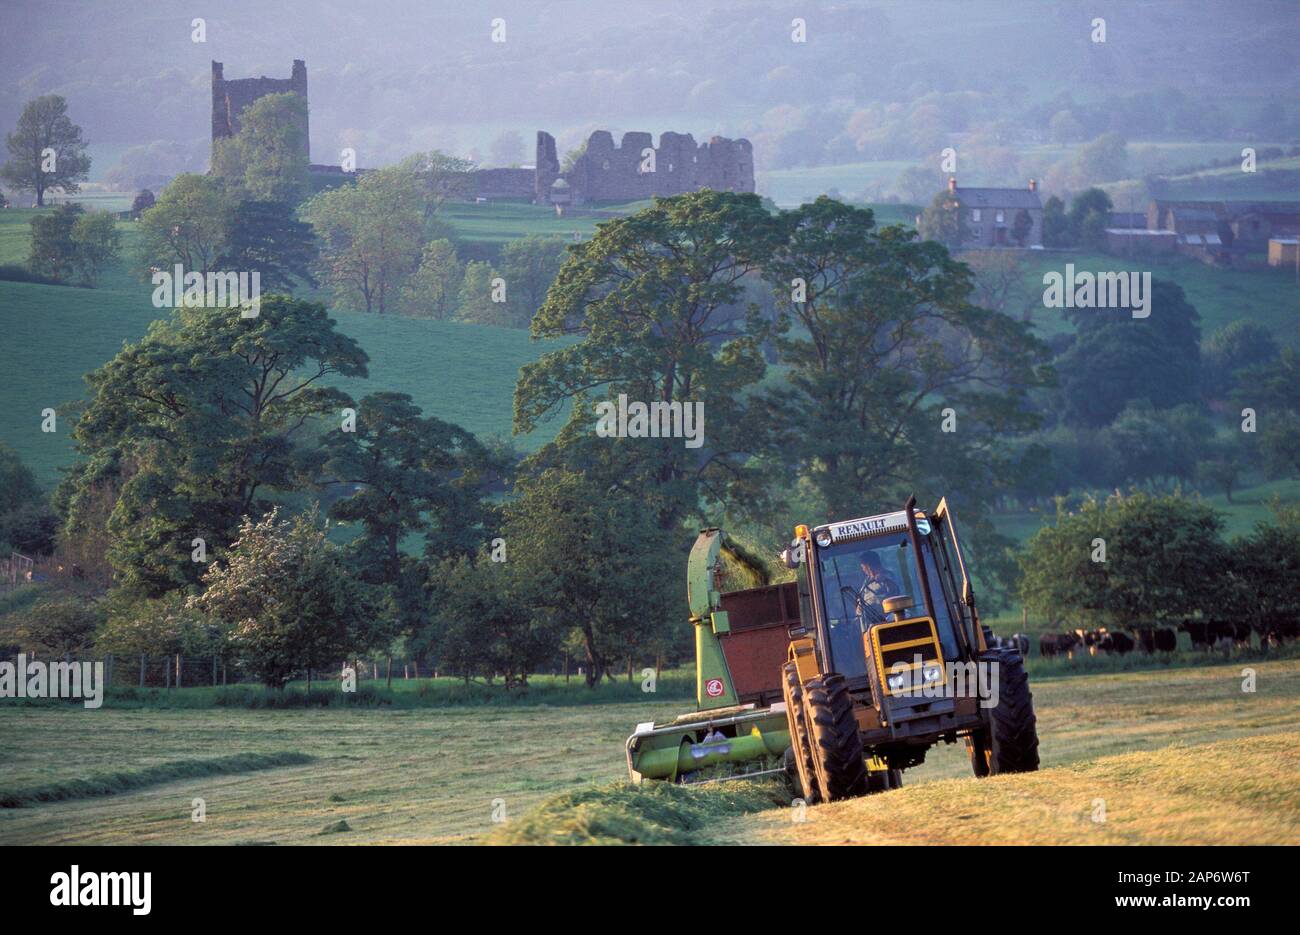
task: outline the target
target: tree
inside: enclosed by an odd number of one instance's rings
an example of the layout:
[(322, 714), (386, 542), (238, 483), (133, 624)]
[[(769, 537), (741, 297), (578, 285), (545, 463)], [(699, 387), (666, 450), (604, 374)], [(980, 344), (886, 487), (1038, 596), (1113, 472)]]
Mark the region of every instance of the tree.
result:
[(36, 192), (37, 207), (44, 207), (44, 196), (47, 191), (58, 190), (71, 194), (79, 191), (79, 182), (87, 179), (91, 161), (80, 128), (67, 117), (67, 101), (59, 95), (45, 95), (32, 100), (24, 107), (14, 131), (6, 136), (10, 159), (0, 169), (0, 175), (17, 187)]
[(477, 674), (490, 682), (498, 673), (503, 675), (507, 691), (525, 691), (529, 675), (557, 656), (564, 614), (542, 610), (522, 592), (520, 565), (514, 562), (494, 563), (484, 554), (476, 560), (462, 557), (435, 566), (433, 577), (438, 596), (433, 647), (441, 669), (461, 673), (467, 680)]
[(143, 212), (140, 219), (140, 257), (146, 279), (155, 268), (170, 271), (178, 263), (186, 273), (195, 272), (204, 275), (216, 268), (216, 260), (224, 248), (224, 239), (227, 233), (227, 204), (220, 182), (212, 177), (194, 174), (184, 174), (176, 177), (163, 191), (154, 205)]
[(366, 396), (357, 407), (356, 432), (333, 432), (324, 440), (328, 459), (324, 470), (334, 483), (349, 484), (355, 492), (331, 505), (330, 517), (347, 523), (359, 523), (363, 533), (349, 544), (349, 553), (362, 580), (390, 589), (402, 627), (409, 633), (420, 624), (425, 611), (417, 592), (426, 571), (400, 549), (404, 539), (413, 534), (424, 534), (427, 559), (471, 556), (488, 537), (490, 511), (479, 496), (494, 471), (493, 459), (470, 432), (432, 417), (425, 418), (406, 394), (386, 392)]
[(1235, 587), (1228, 604), (1242, 614), (1255, 632), (1260, 634), (1263, 647), (1300, 636), (1300, 554), (1300, 510), (1294, 505), (1284, 505), (1276, 501), (1271, 505), (1272, 518), (1258, 523), (1252, 533), (1233, 542), (1230, 549), (1230, 566)]
[(507, 287), (507, 298), (512, 327), (527, 328), (536, 312), (540, 309), (565, 257), (565, 245), (559, 239), (531, 235), (506, 243), (501, 252), (502, 274)]
[(1153, 278), (1150, 299), (1151, 317), (1133, 320), (1131, 308), (1073, 310), (1070, 317), (1079, 329), (1076, 340), (1057, 360), (1056, 367), (1060, 375), (1060, 412), (1069, 425), (1098, 427), (1109, 423), (1131, 400), (1145, 399), (1160, 410), (1197, 400), (1199, 386), (1200, 354), (1199, 316), (1177, 284)]
[(424, 249), (419, 267), (409, 281), (403, 293), (402, 304), (403, 311), (407, 314), (419, 317), (429, 317), (439, 320), (448, 320), (456, 310), (465, 270), (458, 257), (455, 246), (450, 239), (442, 238), (430, 242)]
[(153, 192), (148, 189), (143, 189), (136, 194), (133, 200), (130, 212), (133, 219), (138, 220), (143, 212), (154, 206), (156, 202), (156, 198)]
[(681, 438), (633, 438), (628, 473), (619, 481), (642, 497), (665, 494), (661, 523), (669, 530), (705, 495), (718, 503), (731, 491), (741, 501), (759, 506), (765, 492), (749, 462), (767, 429), (746, 393), (762, 379), (766, 365), (760, 349), (768, 326), (739, 307), (745, 276), (755, 273), (768, 249), (766, 239), (774, 230), (772, 219), (756, 195), (706, 191), (656, 200), (651, 208), (600, 225), (592, 239), (572, 247), (532, 324), (533, 337), (577, 336), (581, 339), (522, 367), (515, 395), (515, 431), (526, 432), (561, 407), (572, 402), (568, 431), (554, 444), (587, 447), (593, 441), (608, 449), (611, 439), (592, 435), (593, 410), (580, 401), (595, 393), (610, 402), (625, 394), (626, 400), (700, 406), (708, 416), (707, 436), (698, 448), (687, 448)]
[[(764, 271), (776, 290), (797, 279), (808, 285), (802, 302), (789, 302), (786, 313), (798, 327), (776, 341), (788, 384), (764, 394), (771, 424), (778, 427), (772, 455), (810, 486), (830, 519), (861, 515), (865, 503), (904, 502), (909, 494), (970, 492), (972, 506), (996, 488), (1004, 474), (1003, 437), (1037, 422), (1025, 403), (1026, 394), (1047, 380), (1046, 350), (1018, 321), (971, 305), (971, 272), (934, 241), (914, 241), (900, 228), (876, 230), (871, 212), (820, 199), (781, 216), (786, 235)], [(959, 421), (960, 431), (942, 431), (948, 409)]]
[(1110, 198), (1104, 191), (1096, 188), (1090, 188), (1076, 196), (1072, 202), (1068, 218), (1071, 234), (1072, 242), (1096, 250), (1104, 249), (1105, 244), (1104, 230), (1108, 225), (1108, 218), (1112, 205)]
[(1081, 148), (1076, 155), (1073, 168), (1073, 174), (1078, 184), (1089, 185), (1118, 180), (1127, 177), (1127, 154), (1126, 143), (1121, 135), (1112, 131), (1098, 137)]
[(1271, 332), (1261, 324), (1248, 319), (1238, 319), (1212, 334), (1206, 340), (1202, 349), (1204, 362), (1203, 379), (1207, 396), (1218, 400), (1238, 388), (1241, 370), (1267, 364), (1277, 356), (1279, 348)]
[[(685, 612), (677, 584), (680, 572), (680, 541), (675, 531), (663, 529), (654, 506), (620, 485), (613, 462), (606, 461), (587, 471), (563, 467), (526, 471), (519, 481), (519, 497), (505, 506), (504, 538), (510, 550), (508, 563), (517, 569), (516, 600), (539, 615), (534, 624), (545, 628), (552, 620), (576, 631), (586, 659), (585, 678), (590, 688), (610, 673), (613, 662), (639, 647), (651, 647), (667, 633), (676, 633)], [(617, 440), (623, 448), (633, 442)]]
[(219, 254), (213, 265), (220, 270), (259, 272), (262, 291), (291, 293), (301, 283), (314, 287), (318, 284), (312, 272), (319, 257), (318, 245), (311, 225), (298, 220), (292, 207), (285, 202), (265, 201), (240, 201), (227, 209)]
[(458, 299), (458, 320), (480, 324), (508, 327), (512, 324), (508, 301), (496, 301), (494, 293), (499, 294), (499, 288), (495, 281), (500, 277), (487, 261), (470, 261), (465, 266)]
[(1054, 622), (1072, 619), (1078, 625), (1102, 625), (1121, 629), (1173, 623), (1188, 617), (1220, 610), (1224, 605), (1224, 575), (1228, 559), (1220, 535), (1223, 519), (1207, 505), (1178, 494), (1159, 496), (1136, 492), (1126, 495), (1115, 494), (1104, 501), (1086, 500), (1078, 512), (1067, 513), (1059, 503), (1055, 524), (1036, 531), (1021, 556), (1022, 576), (1021, 595), (1027, 607)]
[(214, 140), (213, 173), (226, 181), (230, 190), (252, 200), (297, 204), (308, 192), (307, 125), (307, 101), (295, 92), (263, 95), (242, 111), (239, 117), (240, 130), (232, 137)]
[(11, 548), (29, 555), (50, 553), (53, 549), (57, 520), (50, 510), (43, 492), (29, 468), (23, 463), (17, 452), (7, 445), (0, 443), (0, 549)]
[(1042, 223), (1044, 247), (1053, 248), (1065, 247), (1073, 244), (1073, 240), (1069, 222), (1063, 201), (1056, 196), (1051, 196), (1045, 203)]
[(421, 260), (427, 199), (436, 197), (425, 189), (426, 179), (405, 163), (364, 174), (356, 183), (321, 192), (303, 207), (320, 240), (323, 279), (332, 287), (337, 303), (381, 314), (401, 298), (401, 290)]
[(306, 670), (310, 686), (311, 671), (336, 665), (351, 654), (365, 652), (377, 645), (382, 635), (375, 625), (374, 596), (351, 573), (339, 551), (329, 543), (315, 511), (287, 520), (280, 520), (275, 509), (259, 520), (243, 519), (225, 562), (214, 563), (203, 577), (204, 592), (188, 604), (219, 619), (230, 629), (230, 645), (238, 660), (270, 687), (281, 689), (297, 672)]
[(96, 632), (104, 618), (103, 606), (80, 597), (64, 597), (39, 602), (21, 617), (17, 630), (23, 644), (53, 656), (78, 655), (90, 650), (94, 646)]
[(1286, 347), (1271, 361), (1244, 368), (1239, 373), (1238, 389), (1231, 396), (1238, 411), (1253, 410), (1257, 422), (1260, 446), (1263, 452), (1266, 467), (1280, 477), (1300, 472), (1300, 352), (1292, 347)]
[(100, 274), (116, 257), (120, 248), (121, 236), (117, 228), (114, 216), (104, 211), (81, 215), (75, 222), (71, 232), (74, 266), (83, 282), (93, 286), (97, 281)]
[(28, 266), (32, 273), (63, 281), (70, 278), (76, 269), (76, 247), (73, 240), (73, 230), (77, 222), (84, 214), (82, 207), (76, 204), (63, 204), (51, 212), (35, 215), (30, 219), (31, 232)]
[(924, 210), (919, 226), (919, 232), (922, 238), (940, 243), (952, 250), (960, 247), (966, 234), (965, 223), (960, 210), (960, 203), (954, 194), (945, 189), (935, 195), (929, 206)]
[(314, 481), (324, 457), (307, 426), (315, 418), (337, 419), (351, 400), (341, 391), (320, 385), (331, 376), (365, 377), (367, 356), (353, 340), (339, 333), (321, 305), (279, 296), (263, 297), (257, 318), (242, 318), (237, 310), (179, 309), (170, 320), (156, 321), (141, 342), (126, 345), (112, 360), (88, 376), (92, 396), (73, 431), (80, 458), (64, 482), (59, 497), (67, 512), (66, 528), (71, 536), (100, 520), (94, 492), (109, 489), (115, 497), (106, 524), (110, 539), (109, 556), (123, 586), (151, 597), (198, 580), (204, 565), (192, 559), (197, 537), (212, 554), (227, 546), (243, 517), (266, 513), (265, 490), (298, 490)]
[(973, 303), (981, 308), (1006, 313), (1014, 295), (1018, 294), (1024, 279), (1023, 260), (1019, 252), (1006, 250), (974, 250), (963, 253), (961, 259), (974, 273), (973, 287), (971, 297)]

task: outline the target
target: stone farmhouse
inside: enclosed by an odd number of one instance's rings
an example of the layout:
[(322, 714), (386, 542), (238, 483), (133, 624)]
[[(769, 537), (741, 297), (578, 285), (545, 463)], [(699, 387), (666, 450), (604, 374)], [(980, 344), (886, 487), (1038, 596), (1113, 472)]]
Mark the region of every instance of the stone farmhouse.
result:
[(997, 247), (1029, 248), (1042, 246), (1042, 205), (1035, 180), (1030, 179), (1026, 188), (982, 188), (958, 186), (956, 177), (949, 177), (948, 194), (959, 206), (962, 234), (960, 249), (979, 249)]

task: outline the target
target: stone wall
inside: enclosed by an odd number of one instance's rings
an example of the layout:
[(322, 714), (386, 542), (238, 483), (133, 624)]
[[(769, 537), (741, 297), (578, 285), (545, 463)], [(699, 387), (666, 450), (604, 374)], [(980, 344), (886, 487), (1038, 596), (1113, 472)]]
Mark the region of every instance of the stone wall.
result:
[(551, 188), (559, 177), (568, 181), (574, 205), (595, 201), (623, 202), (686, 193), (705, 188), (749, 193), (755, 190), (752, 146), (748, 140), (715, 137), (698, 145), (690, 134), (663, 132), (657, 149), (649, 132), (627, 132), (617, 146), (609, 131), (595, 131), (588, 140), (586, 149), (569, 172), (561, 172), (553, 136), (543, 131), (538, 131), (534, 194), (538, 204), (549, 204)]
[[(304, 60), (294, 60), (291, 75), (288, 79), (281, 79), (264, 77), (236, 79), (224, 79), (222, 62), (211, 61), (212, 113), (212, 140), (233, 136), (240, 130), (239, 117), (243, 110), (262, 96), (279, 93), (298, 93), (304, 100), (308, 99), (306, 66)], [(309, 133), (307, 118), (304, 114), (303, 125), (304, 156), (310, 161)]]

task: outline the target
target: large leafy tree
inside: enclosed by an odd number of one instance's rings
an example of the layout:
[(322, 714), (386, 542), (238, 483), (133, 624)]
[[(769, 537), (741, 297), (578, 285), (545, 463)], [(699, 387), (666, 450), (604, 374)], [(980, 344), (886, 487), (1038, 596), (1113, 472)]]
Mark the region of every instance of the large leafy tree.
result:
[(512, 326), (527, 327), (534, 315), (544, 302), (551, 283), (554, 279), (564, 259), (565, 249), (563, 242), (557, 239), (532, 235), (507, 243), (501, 250), (501, 271), (507, 286), (507, 294)]
[(424, 222), (423, 195), (418, 179), (411, 173), (392, 167), (365, 174), (355, 185), (346, 185), (319, 193), (304, 207), (305, 215), (313, 225), (320, 240), (323, 278), (333, 290), (337, 304), (382, 314), (398, 301), (402, 287), (418, 266), (421, 256)]
[(140, 219), (141, 245), (141, 260), (146, 279), (153, 269), (162, 269), (170, 272), (175, 264), (181, 264), (185, 272), (207, 273), (217, 268), (216, 261), (224, 249), (227, 230), (227, 200), (220, 181), (206, 175), (184, 174), (175, 178), (159, 195), (154, 205), (143, 212)]
[(702, 403), (707, 425), (702, 448), (685, 448), (682, 439), (629, 439), (626, 483), (646, 494), (671, 490), (673, 495), (659, 501), (661, 526), (669, 530), (705, 497), (758, 503), (763, 492), (749, 461), (767, 427), (745, 394), (763, 378), (766, 366), (761, 351), (766, 325), (739, 307), (743, 280), (758, 270), (774, 232), (772, 218), (755, 195), (706, 191), (659, 200), (639, 213), (601, 225), (592, 239), (572, 247), (530, 329), (535, 338), (575, 336), (582, 338), (522, 368), (515, 395), (515, 430), (523, 433), (570, 402), (572, 431), (561, 436), (572, 444), (585, 444), (593, 440), (592, 410), (583, 403), (589, 396), (612, 399), (624, 393), (631, 402)]
[(240, 130), (235, 136), (214, 141), (213, 173), (225, 180), (230, 189), (252, 200), (295, 204), (304, 198), (308, 189), (308, 165), (306, 138), (307, 101), (295, 92), (264, 95), (240, 113)]
[[(766, 273), (783, 302), (783, 317), (796, 326), (776, 341), (789, 383), (765, 395), (773, 423), (782, 427), (775, 446), (781, 460), (813, 487), (831, 519), (863, 514), (874, 504), (902, 502), (909, 493), (971, 493), (977, 503), (1007, 470), (1001, 439), (1036, 422), (1024, 401), (1028, 392), (1048, 379), (1044, 349), (1018, 321), (970, 304), (971, 273), (935, 241), (916, 242), (902, 228), (875, 229), (872, 212), (824, 199), (782, 215), (783, 240)], [(791, 293), (791, 283), (806, 283), (806, 291)], [(946, 414), (952, 430), (943, 432)]]
[(420, 534), (424, 537), (425, 557), (430, 563), (473, 555), (491, 536), (491, 513), (479, 494), (494, 472), (494, 460), (473, 435), (457, 426), (423, 415), (406, 394), (386, 392), (366, 396), (357, 407), (356, 432), (331, 432), (324, 441), (328, 460), (324, 473), (333, 482), (349, 485), (354, 493), (330, 506), (331, 517), (361, 526), (361, 534), (348, 545), (354, 568), (362, 580), (385, 589), (390, 616), (399, 632), (414, 637), (431, 614), (426, 564), (402, 548), (406, 539)]
[[(679, 584), (682, 544), (677, 533), (660, 528), (655, 509), (648, 508), (626, 489), (627, 475), (606, 445), (599, 450), (604, 459), (581, 470), (566, 467), (550, 468), (528, 473), (519, 480), (519, 496), (505, 507), (504, 535), (517, 592), (533, 611), (534, 625), (543, 630), (558, 624), (573, 630), (585, 656), (585, 678), (590, 687), (611, 672), (617, 660), (635, 652), (654, 655), (683, 632), (681, 622), (685, 615)], [(618, 440), (615, 447), (627, 447), (631, 440)]]
[(262, 290), (290, 292), (300, 284), (317, 285), (313, 272), (319, 253), (314, 231), (310, 225), (297, 219), (292, 207), (286, 202), (244, 200), (227, 209), (220, 251), (214, 265), (221, 270), (259, 272)]
[(1053, 620), (1125, 628), (1169, 623), (1224, 608), (1229, 558), (1220, 536), (1223, 520), (1210, 506), (1178, 495), (1158, 496), (1137, 492), (1127, 495), (1116, 494), (1103, 501), (1087, 500), (1077, 512), (1069, 513), (1059, 506), (1055, 525), (1041, 528), (1030, 540), (1022, 556), (1021, 596), (1029, 608)]
[(96, 520), (97, 494), (109, 488), (116, 498), (106, 524), (110, 535), (109, 556), (125, 586), (151, 596), (196, 581), (203, 566), (191, 560), (192, 539), (203, 538), (209, 551), (226, 547), (244, 515), (261, 516), (271, 506), (263, 499), (269, 490), (293, 490), (314, 481), (323, 455), (309, 437), (308, 424), (320, 416), (335, 419), (350, 400), (342, 391), (322, 385), (330, 375), (366, 376), (367, 356), (353, 340), (337, 332), (322, 306), (281, 296), (263, 297), (258, 318), (242, 318), (238, 310), (180, 309), (171, 320), (154, 322), (144, 340), (127, 346), (109, 362), (88, 376), (92, 396), (73, 432), (82, 459), (64, 482), (61, 494), (70, 533)]
[(6, 139), (10, 157), (0, 170), (0, 176), (15, 186), (36, 192), (37, 206), (43, 206), (46, 191), (59, 190), (69, 194), (79, 191), (79, 182), (87, 178), (91, 161), (80, 128), (68, 118), (66, 100), (60, 95), (45, 95), (32, 100), (25, 106), (14, 130)]
[(1152, 280), (1149, 318), (1133, 318), (1131, 308), (1073, 310), (1070, 316), (1078, 328), (1076, 340), (1056, 362), (1061, 378), (1061, 409), (1064, 420), (1074, 426), (1100, 426), (1109, 423), (1133, 399), (1148, 399), (1156, 408), (1164, 409), (1195, 401), (1199, 395), (1200, 341), (1199, 316), (1178, 285), (1162, 280)]

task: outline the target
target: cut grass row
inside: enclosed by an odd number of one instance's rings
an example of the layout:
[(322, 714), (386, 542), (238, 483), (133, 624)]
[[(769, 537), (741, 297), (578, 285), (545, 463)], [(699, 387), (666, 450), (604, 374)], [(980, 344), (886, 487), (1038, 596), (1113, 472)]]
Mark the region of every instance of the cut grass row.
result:
[(50, 802), (106, 796), (187, 779), (251, 772), (289, 766), (299, 766), (312, 762), (313, 757), (293, 751), (269, 754), (249, 753), (207, 759), (189, 759), (167, 762), (144, 768), (92, 774), (85, 777), (39, 785), (0, 787), (0, 808), (16, 808)]

